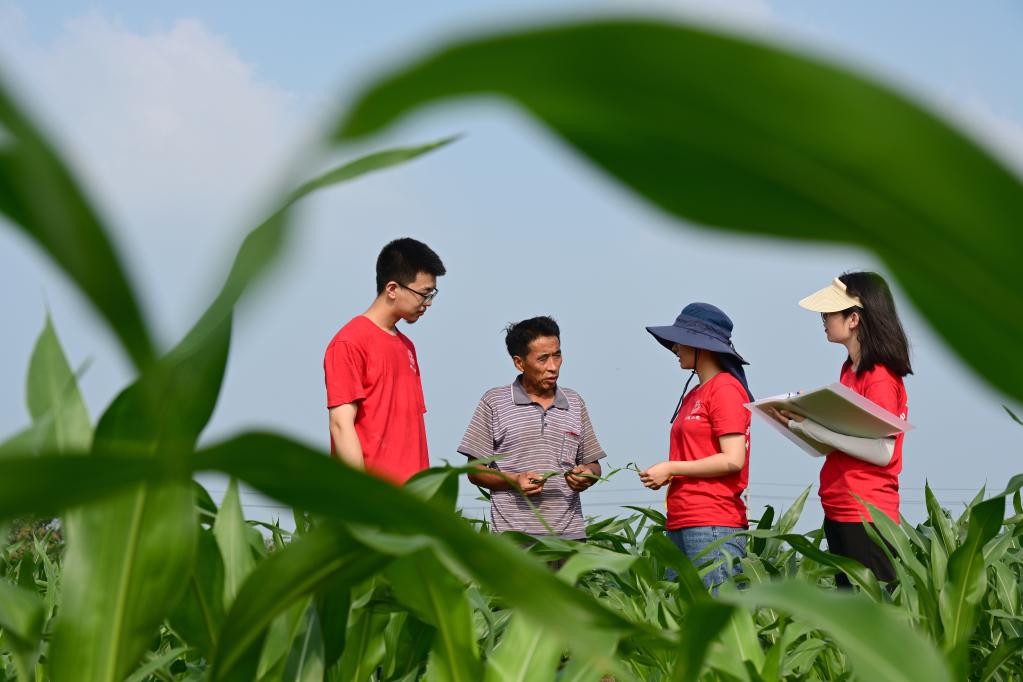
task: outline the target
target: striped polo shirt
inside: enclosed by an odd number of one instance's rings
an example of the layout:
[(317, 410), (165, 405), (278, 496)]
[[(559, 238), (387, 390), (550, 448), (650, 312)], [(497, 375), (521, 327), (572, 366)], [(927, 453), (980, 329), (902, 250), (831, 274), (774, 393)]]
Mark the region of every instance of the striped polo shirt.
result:
[[(577, 465), (595, 462), (606, 456), (594, 433), (585, 404), (579, 394), (570, 389), (557, 387), (553, 407), (545, 409), (530, 398), (522, 386), (521, 375), (512, 384), (490, 389), (482, 396), (457, 451), (470, 458), (488, 458), (500, 455), (489, 467), (514, 474), (533, 470), (540, 473), (569, 471)], [(529, 498), (551, 529), (546, 528), (518, 490), (495, 490), (491, 496), (491, 519), (493, 532), (517, 531), (533, 535), (554, 535), (574, 539), (586, 538), (579, 494), (570, 489), (564, 476), (558, 475), (546, 480), (542, 492)]]

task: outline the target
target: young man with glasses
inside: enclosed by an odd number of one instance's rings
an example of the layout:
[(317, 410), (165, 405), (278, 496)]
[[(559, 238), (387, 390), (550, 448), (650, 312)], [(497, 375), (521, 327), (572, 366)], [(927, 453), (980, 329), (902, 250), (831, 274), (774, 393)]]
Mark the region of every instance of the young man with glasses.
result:
[(352, 466), (399, 484), (429, 466), (424, 417), (425, 407), (416, 352), (412, 341), (396, 328), (399, 319), (412, 325), (423, 316), (437, 295), (436, 278), (445, 274), (445, 267), (436, 253), (423, 243), (409, 237), (387, 243), (378, 257), (376, 267), (377, 296), (366, 312), (349, 321), (332, 339), (325, 353), (324, 366), (332, 455)]

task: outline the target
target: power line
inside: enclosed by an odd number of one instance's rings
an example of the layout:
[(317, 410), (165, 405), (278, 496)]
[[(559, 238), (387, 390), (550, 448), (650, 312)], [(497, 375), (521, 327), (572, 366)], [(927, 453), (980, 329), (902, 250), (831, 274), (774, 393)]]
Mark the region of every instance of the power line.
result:
[[(809, 487), (816, 490), (818, 486), (812, 483), (775, 482), (767, 481), (752, 481), (748, 484), (750, 488), (765, 486), (783, 487), (803, 489)], [(980, 489), (973, 487), (940, 487), (930, 486), (931, 492), (971, 492), (976, 493)], [(609, 494), (623, 492), (618, 490), (612, 490), (598, 489), (586, 491), (588, 495), (599, 494)], [(900, 490), (924, 491), (927, 488), (918, 486), (900, 486)], [(211, 495), (226, 494), (226, 489), (206, 489)], [(460, 497), (472, 495), (475, 493), (468, 492), (459, 494)], [(241, 491), (243, 495), (248, 491)]]
[[(588, 502), (583, 508), (603, 507), (616, 507), (635, 506), (655, 508), (663, 508), (664, 501), (652, 502), (648, 500), (614, 500), (610, 501)], [(283, 505), (252, 503), (243, 503), (242, 506), (246, 508), (263, 509), (271, 509), (285, 511), (293, 511), (293, 507)], [(765, 500), (792, 501), (790, 497), (785, 496), (753, 494), (749, 496), (750, 501)], [(468, 505), (459, 507), (460, 511), (486, 511), (490, 510), (490, 505)], [(913, 500), (901, 499), (900, 505), (926, 505), (926, 500)], [(968, 505), (972, 500), (952, 500), (945, 501), (944, 505)]]

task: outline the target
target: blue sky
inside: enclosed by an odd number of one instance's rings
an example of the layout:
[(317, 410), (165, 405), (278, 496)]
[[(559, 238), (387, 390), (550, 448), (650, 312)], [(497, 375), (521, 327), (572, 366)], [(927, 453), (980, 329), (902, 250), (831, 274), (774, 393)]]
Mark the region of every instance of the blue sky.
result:
[[(321, 361), (323, 349), (336, 329), (367, 306), (373, 293), (372, 264), (379, 247), (394, 236), (413, 235), (433, 245), (449, 267), (435, 306), (410, 333), (422, 358), (432, 458), (456, 460), (455, 447), (481, 393), (514, 377), (499, 333), (506, 322), (548, 312), (561, 321), (566, 358), (562, 381), (585, 397), (611, 465), (650, 464), (666, 457), (668, 420), (684, 378), (670, 356), (646, 336), (643, 325), (669, 323), (686, 302), (705, 299), (725, 309), (736, 322), (735, 345), (751, 360), (750, 385), (759, 396), (836, 381), (842, 354), (824, 341), (817, 317), (795, 307), (795, 301), (846, 269), (880, 267), (870, 255), (857, 250), (721, 235), (671, 221), (589, 166), (535, 123), (500, 102), (482, 101), (430, 109), (372, 142), (371, 147), (422, 142), (462, 131), (463, 140), (415, 163), (330, 192), (309, 201), (281, 267), (242, 304), (222, 399), (206, 436), (207, 441), (253, 427), (278, 429), (321, 448), (327, 444)], [(309, 175), (300, 152), (360, 84), (387, 65), (457, 35), (544, 19), (631, 12), (721, 24), (845, 63), (897, 85), (963, 126), (1017, 169), (1023, 169), (1023, 88), (1018, 87), (1023, 11), (1017, 3), (803, 2), (491, 2), (374, 3), (108, 2), (16, 3), (0, 1), (0, 67), (51, 130), (108, 218), (163, 344), (170, 345), (189, 327), (217, 287), (240, 237), (258, 218), (289, 167)], [(1000, 410), (1001, 399), (971, 376), (900, 296), (917, 372), (909, 379), (910, 419), (918, 428), (905, 443), (904, 514), (919, 519), (926, 478), (953, 509), (987, 481), (994, 488), (1022, 469), (1017, 451), (1019, 430)], [(0, 230), (0, 303), (6, 324), (0, 372), (0, 434), (11, 433), (28, 422), (22, 391), (24, 368), (48, 305), (74, 364), (93, 359), (82, 386), (94, 418), (130, 378), (129, 366), (83, 301), (31, 246), (8, 230)], [(749, 496), (754, 517), (765, 504), (784, 506), (805, 486), (816, 482), (818, 466), (764, 426), (754, 425)], [(619, 503), (660, 504), (625, 472), (583, 498), (589, 513), (612, 513)], [(262, 499), (246, 497), (253, 517), (283, 513)], [(819, 505), (811, 497), (805, 523), (820, 520)], [(481, 506), (466, 488), (464, 505)]]

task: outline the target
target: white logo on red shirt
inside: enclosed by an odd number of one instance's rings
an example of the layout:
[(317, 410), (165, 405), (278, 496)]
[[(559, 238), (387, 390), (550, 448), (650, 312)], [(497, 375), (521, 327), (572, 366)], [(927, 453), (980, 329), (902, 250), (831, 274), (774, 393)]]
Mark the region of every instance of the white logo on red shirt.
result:
[(694, 404), (689, 414), (685, 418), (685, 420), (693, 420), (697, 421), (701, 418), (699, 414), (695, 414), (701, 407), (701, 403), (700, 399), (697, 399)]
[(413, 372), (417, 372), (415, 359), (414, 355), (411, 350), (407, 350), (409, 360), (410, 368)]

